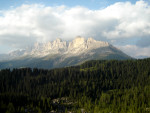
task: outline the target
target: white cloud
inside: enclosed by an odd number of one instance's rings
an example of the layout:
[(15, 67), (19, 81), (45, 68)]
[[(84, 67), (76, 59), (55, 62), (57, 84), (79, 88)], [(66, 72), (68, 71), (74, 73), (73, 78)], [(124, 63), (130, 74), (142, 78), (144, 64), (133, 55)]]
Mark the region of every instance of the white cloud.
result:
[(114, 40), (119, 39), (119, 40), (124, 38), (129, 39), (137, 37), (137, 38), (144, 39), (143, 37), (150, 37), (150, 6), (147, 2), (141, 1), (137, 1), (134, 5), (129, 2), (119, 2), (112, 5), (104, 9), (95, 10), (91, 10), (80, 6), (76, 7), (69, 8), (65, 6), (49, 7), (44, 6), (39, 4), (27, 5), (23, 5), (19, 7), (9, 10), (4, 11), (0, 11), (1, 14), (0, 19), (0, 45), (7, 45), (14, 48), (17, 47), (24, 47), (32, 44), (36, 42), (43, 42), (53, 40), (58, 37), (63, 39), (68, 40), (72, 39), (78, 35), (86, 37), (94, 37), (95, 39), (102, 40), (110, 41)]
[(126, 53), (131, 56), (136, 58), (145, 57), (150, 57), (150, 47), (144, 47), (144, 48), (136, 46), (137, 45), (127, 45), (123, 46), (116, 46)]

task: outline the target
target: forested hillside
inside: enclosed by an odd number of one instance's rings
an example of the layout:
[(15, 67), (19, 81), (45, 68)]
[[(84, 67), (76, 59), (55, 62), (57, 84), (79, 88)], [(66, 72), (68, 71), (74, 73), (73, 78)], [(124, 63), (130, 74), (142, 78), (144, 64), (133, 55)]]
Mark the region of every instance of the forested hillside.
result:
[(142, 60), (133, 60), (119, 61), (115, 60), (107, 61), (90, 61), (78, 66), (55, 69), (50, 70), (38, 69), (25, 68), (17, 69), (9, 70), (11, 69), (5, 69), (0, 71), (0, 109), (1, 113), (23, 113), (27, 112), (32, 113), (38, 113), (65, 112), (70, 111), (76, 113), (86, 112), (95, 113), (150, 113), (150, 59), (144, 59)]

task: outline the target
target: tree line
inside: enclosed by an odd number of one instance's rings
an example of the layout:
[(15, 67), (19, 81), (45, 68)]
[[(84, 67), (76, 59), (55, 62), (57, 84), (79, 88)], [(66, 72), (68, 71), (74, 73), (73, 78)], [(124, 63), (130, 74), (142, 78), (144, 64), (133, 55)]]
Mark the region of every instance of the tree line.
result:
[[(49, 70), (44, 69), (40, 69), (34, 68), (35, 69), (27, 68), (14, 69), (12, 70), (8, 69), (4, 69), (0, 71), (0, 111), (3, 113), (27, 113), (25, 112), (34, 113), (46, 113), (51, 111), (62, 112), (72, 111), (78, 113), (82, 111), (90, 112), (95, 113), (132, 113), (149, 113), (150, 111), (150, 59), (144, 59), (142, 60), (127, 60), (123, 61), (111, 60), (95, 60), (86, 62), (81, 65)], [(61, 98), (65, 98), (64, 100)]]

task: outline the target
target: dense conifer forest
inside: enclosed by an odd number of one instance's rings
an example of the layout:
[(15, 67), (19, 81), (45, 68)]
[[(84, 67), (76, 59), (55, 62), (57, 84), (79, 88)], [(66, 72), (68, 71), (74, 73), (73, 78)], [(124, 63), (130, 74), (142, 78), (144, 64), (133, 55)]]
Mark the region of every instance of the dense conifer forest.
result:
[(89, 61), (81, 65), (56, 69), (47, 70), (34, 68), (35, 69), (27, 68), (14, 69), (12, 70), (8, 69), (4, 69), (0, 71), (0, 112), (3, 113), (49, 113), (53, 112), (60, 113), (58, 112), (66, 113), (69, 111), (75, 113), (80, 113), (84, 112), (89, 113), (150, 113), (150, 59), (144, 59), (142, 60), (131, 60), (121, 61), (113, 60), (107, 61), (103, 60), (99, 61)]

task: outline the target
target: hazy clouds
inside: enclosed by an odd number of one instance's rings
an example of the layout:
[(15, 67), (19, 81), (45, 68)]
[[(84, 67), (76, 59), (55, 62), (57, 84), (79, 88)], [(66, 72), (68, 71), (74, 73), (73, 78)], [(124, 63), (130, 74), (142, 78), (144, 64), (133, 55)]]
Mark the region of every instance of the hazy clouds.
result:
[[(130, 2), (119, 2), (108, 7), (104, 9), (95, 10), (91, 10), (80, 6), (70, 8), (65, 6), (51, 7), (47, 7), (43, 5), (38, 4), (28, 5), (23, 5), (19, 7), (10, 10), (0, 11), (0, 45), (7, 45), (14, 48), (16, 47), (19, 48), (25, 47), (32, 44), (36, 42), (44, 42), (53, 40), (57, 38), (57, 37), (61, 38), (65, 40), (70, 40), (79, 35), (87, 38), (90, 37), (100, 40), (108, 41), (112, 43), (112, 45), (114, 41), (117, 46), (117, 40), (125, 39), (129, 41), (136, 38), (137, 42), (129, 45), (130, 44), (123, 45), (119, 45), (120, 48), (124, 50), (128, 53), (132, 53), (131, 50), (138, 52), (139, 47), (142, 52), (145, 52), (141, 49), (145, 50), (146, 55), (150, 56), (150, 46), (149, 48), (150, 42), (150, 5), (143, 1), (139, 1), (132, 5)], [(128, 47), (126, 48), (123, 47)], [(135, 54), (138, 55), (140, 54)]]
[(116, 46), (119, 48), (124, 51), (124, 52), (129, 54), (130, 56), (139, 58), (142, 57), (140, 58), (144, 57), (142, 58), (149, 56), (150, 58), (150, 47), (142, 47), (144, 48), (140, 47), (139, 47), (135, 45), (127, 45), (123, 46)]

